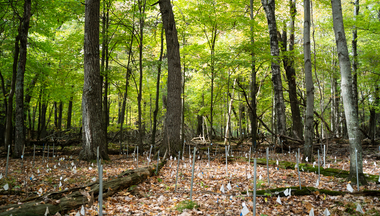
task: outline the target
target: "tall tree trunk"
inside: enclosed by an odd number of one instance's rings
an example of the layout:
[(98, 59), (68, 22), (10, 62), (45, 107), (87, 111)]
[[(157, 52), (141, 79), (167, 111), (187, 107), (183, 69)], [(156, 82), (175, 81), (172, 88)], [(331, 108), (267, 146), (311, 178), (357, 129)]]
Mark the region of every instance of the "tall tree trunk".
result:
[(54, 125), (57, 130), (58, 127), (58, 110), (57, 103), (58, 102), (54, 101), (54, 106), (53, 104), (54, 108)]
[(296, 8), (296, 4), (295, 0), (289, 0), (290, 8), (290, 15), (291, 19), (290, 24), (289, 52), (287, 52), (287, 41), (286, 26), (284, 28), (281, 40), (282, 42), (282, 51), (288, 54), (284, 55), (283, 62), (289, 89), (289, 97), (291, 109), (293, 126), (292, 124), (292, 133), (296, 138), (301, 139), (303, 138), (303, 127), (301, 115), (300, 113), (299, 102), (297, 98), (297, 94), (296, 75), (294, 65), (294, 54), (293, 56), (294, 48), (294, 41), (295, 35), (294, 37), (295, 27), (294, 27), (296, 12), (297, 14)]
[(305, 128), (305, 133), (304, 154), (304, 158), (308, 157), (310, 161), (313, 161), (313, 138), (314, 134), (313, 132), (314, 98), (314, 90), (312, 72), (311, 57), (310, 34), (310, 0), (304, 0), (304, 55), (305, 75), (305, 79), (307, 95), (306, 113)]
[(102, 122), (102, 116), (100, 110), (102, 110), (102, 98), (101, 100), (102, 86), (100, 74), (99, 55), (99, 18), (100, 0), (86, 0), (85, 17), (84, 60), (84, 83), (82, 101), (82, 141), (83, 139), (82, 150), (80, 155), (83, 160), (92, 160), (96, 159), (97, 153), (97, 147), (99, 147), (100, 155), (105, 161), (109, 159), (105, 146), (106, 140), (104, 128)]
[(31, 0), (25, 0), (24, 5), (24, 12), (22, 20), (20, 31), (20, 55), (17, 67), (16, 84), (16, 88), (15, 92), (16, 96), (16, 106), (15, 129), (15, 142), (14, 157), (19, 159), (22, 153), (22, 149), (25, 144), (24, 123), (24, 76), (27, 57), (27, 44), (29, 25), (31, 14)]
[(10, 92), (8, 96), (7, 110), (6, 121), (5, 140), (5, 146), (11, 145), (12, 138), (12, 131), (13, 125), (12, 127), (13, 109), (13, 98), (15, 90), (16, 77), (17, 71), (17, 66), (19, 54), (19, 43), (20, 37), (18, 34), (15, 39), (15, 46), (13, 66), (13, 71), (11, 83), (11, 87)]
[[(352, 69), (353, 77), (352, 84), (353, 96), (353, 100), (357, 114), (358, 114), (358, 108), (359, 110), (358, 103), (358, 90), (357, 77), (358, 70), (357, 72), (358, 66), (358, 62), (357, 43), (358, 38), (357, 33), (357, 29), (356, 25), (353, 26), (352, 37), (352, 48), (353, 58)], [(354, 20), (356, 20), (356, 18), (359, 14), (359, 0), (354, 0)]]
[(102, 118), (103, 122), (102, 122), (104, 130), (105, 136), (105, 144), (107, 152), (109, 152), (108, 151), (107, 128), (109, 124), (108, 91), (108, 57), (109, 53), (108, 52), (108, 31), (109, 11), (108, 2), (105, 0), (103, 0), (102, 15), (102, 34), (103, 38), (102, 45), (102, 50), (101, 67), (100, 67), (102, 77), (101, 78), (102, 83), (104, 88), (102, 104)]
[[(251, 29), (250, 27), (251, 32), (251, 36), (250, 40), (251, 44), (251, 70), (250, 95), (251, 105), (252, 109), (250, 109), (251, 127), (251, 132), (252, 146), (251, 151), (255, 150), (256, 148), (257, 121), (256, 104), (256, 94), (257, 90), (256, 79), (256, 64), (255, 60), (254, 43), (254, 34), (253, 23), (252, 23), (251, 24)], [(253, 22), (253, 0), (250, 0), (250, 20)]]
[(272, 75), (272, 79), (274, 90), (275, 105), (277, 121), (277, 131), (278, 135), (285, 135), (286, 131), (286, 127), (285, 108), (283, 93), (282, 88), (282, 82), (280, 69), (279, 50), (277, 33), (277, 29), (275, 15), (275, 0), (261, 0), (263, 6), (266, 13), (268, 24), (270, 38), (271, 54), (273, 58), (271, 65)]
[(181, 112), (181, 67), (180, 58), (179, 45), (176, 26), (174, 16), (171, 5), (170, 0), (160, 0), (159, 3), (162, 16), (163, 24), (165, 31), (167, 49), (168, 61), (168, 74), (167, 89), (168, 93), (167, 102), (166, 125), (166, 132), (165, 134), (167, 142), (169, 146), (169, 155), (175, 154), (182, 149), (181, 141), (180, 136)]
[[(363, 185), (367, 183), (366, 179), (363, 173), (362, 150), (361, 141), (361, 136), (359, 128), (357, 111), (355, 105), (353, 94), (352, 86), (351, 67), (345, 34), (342, 15), (341, 0), (331, 0), (332, 4), (333, 24), (339, 60), (340, 69), (341, 75), (341, 84), (343, 99), (344, 108), (349, 139), (350, 147), (350, 179), (356, 182), (356, 169), (358, 169), (359, 176), (359, 180)], [(357, 151), (357, 163), (355, 163), (355, 151)]]
[[(126, 76), (125, 91), (123, 97), (123, 101), (120, 116), (120, 121), (121, 127), (120, 125), (121, 137), (121, 142), (124, 140), (123, 135), (123, 126), (125, 117), (123, 116), (127, 115), (126, 122), (127, 124), (128, 122), (128, 110), (127, 113), (125, 113), (126, 109), (126, 105), (128, 93), (129, 79), (132, 72), (132, 70), (130, 67), (131, 58), (132, 54), (132, 48), (134, 36), (134, 22), (133, 23), (131, 36), (131, 40), (129, 48), (128, 56), (127, 69)], [(134, 20), (134, 16), (133, 19)]]
[(154, 108), (153, 115), (153, 124), (152, 135), (152, 139), (151, 144), (154, 145), (155, 145), (155, 140), (157, 124), (157, 116), (159, 108), (159, 97), (160, 83), (160, 79), (162, 63), (164, 44), (163, 45), (164, 39), (163, 35), (164, 29), (164, 27), (162, 27), (161, 32), (161, 46), (160, 50), (159, 63), (157, 69), (157, 73), (156, 90), (155, 109)]
[(139, 80), (138, 104), (138, 114), (139, 144), (140, 148), (142, 148), (143, 142), (142, 113), (141, 107), (142, 97), (142, 92), (143, 72), (143, 67), (142, 63), (143, 53), (143, 38), (144, 20), (146, 1), (147, 0), (138, 0), (140, 16), (139, 21), (140, 27), (139, 25), (140, 30), (139, 47), (139, 71), (140, 75)]
[(224, 145), (227, 145), (227, 141), (230, 141), (231, 123), (231, 115), (232, 105), (234, 97), (234, 93), (236, 80), (235, 78), (233, 84), (232, 90), (233, 88), (229, 104), (228, 105), (227, 121), (226, 124), (226, 130), (225, 134), (226, 134), (224, 141)]
[(73, 96), (71, 96), (69, 102), (67, 116), (67, 121), (66, 128), (69, 129), (71, 128), (72, 112), (73, 100)]
[(62, 122), (63, 106), (63, 102), (61, 101), (59, 102), (58, 111), (58, 120), (57, 124), (58, 126), (57, 128), (60, 132), (62, 128)]

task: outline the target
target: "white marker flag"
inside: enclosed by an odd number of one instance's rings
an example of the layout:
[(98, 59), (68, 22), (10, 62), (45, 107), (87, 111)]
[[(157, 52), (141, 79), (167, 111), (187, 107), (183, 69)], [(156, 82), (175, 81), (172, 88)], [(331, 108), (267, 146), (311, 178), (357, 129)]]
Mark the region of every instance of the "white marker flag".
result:
[(229, 190), (233, 189), (232, 188), (230, 183), (228, 183), (227, 188)]
[(241, 210), (241, 214), (244, 216), (249, 213), (249, 211), (244, 202), (243, 202), (242, 206), (243, 204), (243, 209)]
[(353, 191), (353, 189), (351, 185), (349, 184), (347, 184), (347, 190), (352, 193)]
[(276, 201), (278, 203), (282, 205), (282, 203), (279, 195)]
[(82, 214), (80, 215), (85, 215), (85, 210), (83, 205), (82, 205), (80, 213)]
[(309, 213), (309, 216), (314, 216), (314, 211), (312, 207)]
[(362, 208), (358, 202), (356, 210), (357, 211), (361, 213), (364, 214), (364, 212)]
[(329, 216), (330, 214), (329, 209), (328, 211), (327, 207), (323, 213), (325, 216)]
[(5, 191), (6, 189), (6, 192), (9, 188), (8, 182), (7, 185), (6, 183), (3, 187)]
[(47, 216), (49, 214), (49, 210), (47, 206), (44, 216)]
[(224, 186), (223, 184), (220, 189), (221, 192), (224, 193), (225, 193)]
[(315, 187), (318, 187), (319, 185), (319, 179), (317, 179), (317, 181), (315, 185)]

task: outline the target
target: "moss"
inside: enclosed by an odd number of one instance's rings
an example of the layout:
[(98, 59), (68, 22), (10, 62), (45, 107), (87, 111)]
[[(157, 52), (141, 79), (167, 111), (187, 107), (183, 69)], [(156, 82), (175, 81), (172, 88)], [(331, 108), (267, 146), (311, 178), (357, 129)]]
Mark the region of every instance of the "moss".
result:
[(182, 213), (184, 209), (190, 209), (190, 210), (195, 208), (199, 208), (199, 205), (195, 202), (191, 200), (185, 200), (180, 202), (176, 205), (175, 209)]

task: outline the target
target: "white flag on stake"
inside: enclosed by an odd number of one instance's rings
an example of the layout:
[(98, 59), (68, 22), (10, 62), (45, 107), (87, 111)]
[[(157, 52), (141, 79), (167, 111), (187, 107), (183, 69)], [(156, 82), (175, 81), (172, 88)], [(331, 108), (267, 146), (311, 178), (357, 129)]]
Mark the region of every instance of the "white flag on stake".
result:
[(49, 214), (49, 210), (47, 206), (44, 216), (47, 216)]
[(82, 214), (80, 215), (85, 215), (85, 210), (83, 205), (82, 205), (80, 213)]
[(228, 183), (227, 188), (229, 190), (233, 189), (232, 188), (230, 183)]
[(358, 202), (356, 210), (357, 211), (361, 213), (364, 214), (364, 212), (362, 208)]
[(225, 193), (224, 186), (223, 184), (220, 189), (221, 192), (224, 193)]
[(327, 207), (323, 213), (325, 216), (329, 216), (330, 214), (329, 209), (328, 211)]
[(315, 185), (316, 189), (319, 185), (319, 179), (317, 179), (317, 181)]
[(241, 214), (244, 216), (249, 213), (249, 211), (245, 204), (245, 203), (244, 201), (242, 205), (243, 207), (242, 211), (241, 209)]
[(353, 191), (353, 189), (351, 185), (349, 184), (347, 184), (347, 190), (352, 193)]
[(279, 195), (276, 201), (278, 203), (282, 205), (282, 203)]
[(309, 213), (309, 216), (314, 216), (314, 211), (312, 207)]
[(3, 186), (3, 187), (6, 192), (9, 188), (9, 187), (8, 183)]

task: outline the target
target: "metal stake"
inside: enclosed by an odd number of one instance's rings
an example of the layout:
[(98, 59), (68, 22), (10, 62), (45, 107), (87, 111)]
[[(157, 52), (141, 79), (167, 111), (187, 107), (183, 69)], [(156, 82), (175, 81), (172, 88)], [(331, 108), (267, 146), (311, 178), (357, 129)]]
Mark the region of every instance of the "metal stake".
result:
[(194, 147), (193, 159), (192, 168), (192, 174), (191, 183), (190, 196), (190, 200), (192, 200), (193, 185), (194, 173), (195, 161), (196, 147)]
[(175, 189), (175, 193), (177, 189), (178, 172), (179, 172), (180, 155), (180, 150), (178, 153), (178, 162), (177, 167), (176, 178)]

